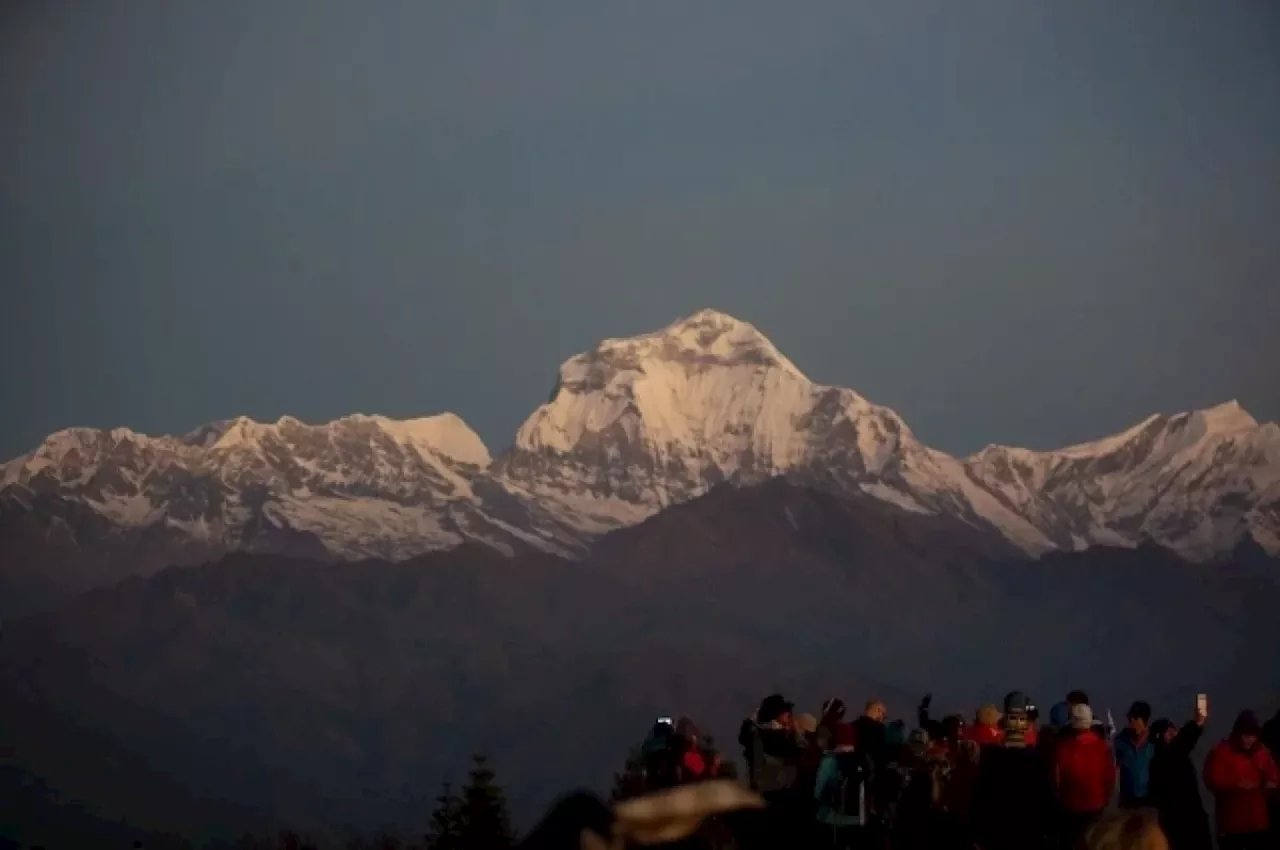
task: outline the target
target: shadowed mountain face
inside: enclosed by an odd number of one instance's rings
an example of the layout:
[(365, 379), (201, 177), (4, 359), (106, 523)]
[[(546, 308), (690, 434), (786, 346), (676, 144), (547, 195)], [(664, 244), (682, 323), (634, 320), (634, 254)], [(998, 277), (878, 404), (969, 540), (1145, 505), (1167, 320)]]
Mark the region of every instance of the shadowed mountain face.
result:
[[(1192, 564), (1157, 546), (1055, 554), (1036, 564), (1017, 553), (1004, 538), (947, 517), (908, 512), (870, 497), (842, 498), (776, 480), (755, 488), (724, 487), (604, 538), (583, 562), (529, 554), (509, 559), (484, 546), (465, 547), (404, 563), (346, 563), (239, 554), (210, 565), (169, 570), (82, 595), (55, 612), (7, 624), (0, 645), (0, 725), (13, 739), (18, 763), (51, 783), (141, 821), (165, 815), (114, 787), (130, 782), (78, 748), (76, 759), (62, 753), (63, 728), (110, 743), (120, 763), (140, 764), (192, 798), (232, 800), (255, 818), (421, 827), (440, 779), (459, 774), (470, 751), (490, 752), (524, 822), (554, 795), (576, 784), (602, 787), (657, 714), (691, 713), (735, 756), (736, 723), (767, 692), (782, 688), (811, 712), (832, 693), (856, 703), (875, 694), (889, 699), (894, 714), (909, 717), (920, 692), (935, 691), (939, 710), (971, 710), (1018, 687), (1048, 705), (1072, 687), (1089, 688), (1097, 706), (1121, 711), (1135, 697), (1151, 698), (1159, 712), (1181, 714), (1198, 690), (1213, 693), (1218, 735), (1237, 705), (1262, 704), (1280, 688), (1280, 565), (1255, 546), (1215, 565)], [(192, 810), (187, 819), (228, 819)]]

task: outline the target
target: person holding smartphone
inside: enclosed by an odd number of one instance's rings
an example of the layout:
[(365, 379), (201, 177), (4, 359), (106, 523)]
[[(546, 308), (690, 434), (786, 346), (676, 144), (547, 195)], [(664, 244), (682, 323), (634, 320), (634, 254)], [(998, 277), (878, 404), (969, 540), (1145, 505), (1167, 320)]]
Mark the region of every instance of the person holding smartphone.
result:
[(1212, 832), (1207, 812), (1202, 800), (1193, 753), (1203, 733), (1207, 718), (1207, 701), (1201, 695), (1192, 720), (1181, 727), (1166, 718), (1158, 719), (1151, 727), (1151, 736), (1156, 750), (1150, 765), (1149, 788), (1149, 801), (1159, 814), (1160, 824), (1167, 837), (1171, 850), (1213, 850)]

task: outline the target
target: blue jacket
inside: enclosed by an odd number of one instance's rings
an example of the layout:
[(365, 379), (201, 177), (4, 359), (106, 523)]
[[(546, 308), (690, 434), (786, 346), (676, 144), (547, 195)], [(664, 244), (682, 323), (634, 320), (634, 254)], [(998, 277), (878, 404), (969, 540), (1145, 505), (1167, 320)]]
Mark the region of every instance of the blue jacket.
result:
[(1116, 738), (1114, 744), (1117, 765), (1119, 769), (1119, 796), (1122, 804), (1145, 801), (1149, 794), (1150, 766), (1155, 753), (1155, 743), (1149, 733), (1139, 746), (1133, 731), (1125, 728)]
[(816, 816), (819, 822), (836, 827), (860, 826), (866, 822), (866, 781), (868, 774), (865, 758), (861, 754), (843, 751), (832, 751), (825, 753), (819, 765), (815, 787), (815, 798), (818, 808)]

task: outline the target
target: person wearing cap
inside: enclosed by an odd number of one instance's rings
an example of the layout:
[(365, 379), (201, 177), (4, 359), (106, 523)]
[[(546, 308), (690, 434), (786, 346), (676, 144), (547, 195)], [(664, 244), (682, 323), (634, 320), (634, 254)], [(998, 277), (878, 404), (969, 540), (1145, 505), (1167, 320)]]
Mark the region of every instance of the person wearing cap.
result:
[(1070, 707), (1069, 732), (1056, 743), (1052, 750), (1051, 777), (1059, 812), (1058, 831), (1062, 847), (1073, 847), (1104, 814), (1116, 785), (1116, 767), (1108, 743), (1093, 730), (1093, 712), (1087, 704), (1080, 703)]
[(1149, 802), (1158, 812), (1161, 826), (1166, 834), (1171, 850), (1212, 850), (1212, 834), (1207, 813), (1201, 797), (1197, 773), (1191, 756), (1203, 732), (1207, 716), (1197, 710), (1193, 720), (1180, 728), (1169, 719), (1161, 719), (1152, 724), (1151, 734), (1156, 750), (1150, 767)]
[(1272, 847), (1267, 796), (1276, 794), (1279, 781), (1275, 760), (1260, 740), (1261, 727), (1253, 711), (1244, 711), (1238, 716), (1229, 738), (1216, 746), (1207, 758), (1204, 770), (1204, 782), (1216, 799), (1217, 827), (1220, 850), (1261, 850)]
[(1148, 731), (1152, 713), (1151, 706), (1142, 700), (1133, 703), (1127, 714), (1127, 725), (1114, 740), (1115, 759), (1119, 769), (1119, 801), (1122, 808), (1139, 808), (1147, 805), (1150, 765), (1155, 753), (1155, 745)]
[(1039, 847), (1047, 834), (1053, 805), (1052, 791), (1041, 760), (1035, 749), (1027, 746), (1025, 736), (1030, 702), (1023, 693), (1015, 691), (1006, 696), (1004, 704), (1003, 736), (1000, 744), (989, 746), (982, 750), (970, 813), (971, 828), (977, 845), (985, 850), (1018, 850)]

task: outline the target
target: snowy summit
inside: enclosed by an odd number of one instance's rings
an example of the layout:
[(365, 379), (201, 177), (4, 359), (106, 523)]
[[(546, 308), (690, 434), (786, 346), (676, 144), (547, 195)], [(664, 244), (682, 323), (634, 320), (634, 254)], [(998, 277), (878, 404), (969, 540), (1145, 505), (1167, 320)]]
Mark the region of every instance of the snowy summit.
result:
[[(0, 505), (38, 517), (86, 510), (120, 531), (158, 528), (197, 545), (185, 557), (242, 549), (286, 547), (303, 540), (336, 557), (405, 557), (471, 540), (506, 551), (529, 547), (567, 554), (580, 552), (595, 535), (633, 523), (724, 482), (748, 485), (781, 475), (802, 484), (871, 495), (913, 512), (947, 514), (1002, 535), (1029, 553), (1103, 545), (1133, 546), (1149, 538), (1198, 559), (1212, 559), (1250, 536), (1269, 551), (1280, 551), (1280, 427), (1258, 423), (1235, 401), (1195, 413), (1153, 416), (1116, 435), (1050, 452), (993, 446), (962, 460), (922, 444), (898, 414), (847, 389), (813, 383), (753, 325), (717, 311), (705, 309), (648, 334), (606, 340), (561, 364), (554, 395), (521, 425), (511, 449), (494, 460), (476, 434), (453, 413), (405, 421), (359, 414), (315, 426), (287, 416), (271, 424), (242, 418), (206, 425), (182, 437), (149, 437), (126, 430), (71, 429), (54, 434), (32, 452), (0, 467)], [(91, 547), (99, 542), (83, 531), (76, 545)]]

